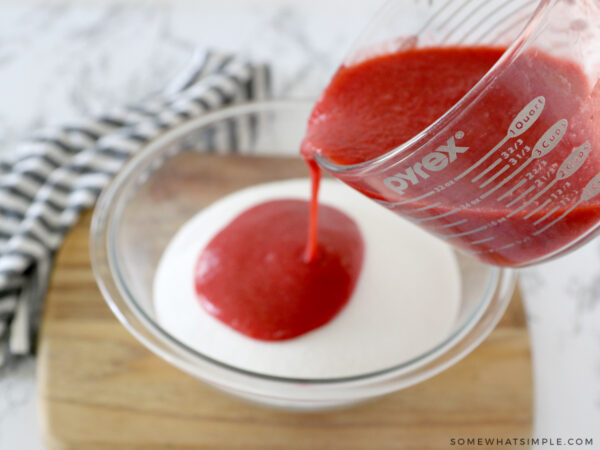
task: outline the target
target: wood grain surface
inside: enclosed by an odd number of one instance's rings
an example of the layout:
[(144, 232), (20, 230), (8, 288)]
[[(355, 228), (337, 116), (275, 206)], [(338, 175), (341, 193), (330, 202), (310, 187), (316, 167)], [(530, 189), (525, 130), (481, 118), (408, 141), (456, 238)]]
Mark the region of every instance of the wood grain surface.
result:
[[(40, 416), (46, 443), (50, 449), (421, 449), (461, 448), (450, 444), (453, 437), (518, 437), (530, 435), (532, 419), (532, 387), (529, 342), (521, 303), (517, 294), (502, 321), (482, 345), (460, 362), (441, 374), (416, 386), (346, 410), (311, 414), (274, 411), (246, 404), (215, 391), (155, 356), (132, 337), (110, 312), (97, 287), (90, 268), (88, 235), (91, 214), (87, 213), (70, 233), (58, 255), (50, 286), (40, 338), (38, 373)], [(211, 178), (222, 162), (205, 171), (210, 191), (202, 191), (207, 203), (252, 181), (290, 177), (303, 172), (303, 167), (286, 163), (264, 162), (253, 170), (240, 169), (230, 183)], [(192, 165), (188, 170), (195, 180), (202, 179)], [(242, 161), (227, 161), (228, 170)], [(168, 196), (168, 187), (159, 191)]]

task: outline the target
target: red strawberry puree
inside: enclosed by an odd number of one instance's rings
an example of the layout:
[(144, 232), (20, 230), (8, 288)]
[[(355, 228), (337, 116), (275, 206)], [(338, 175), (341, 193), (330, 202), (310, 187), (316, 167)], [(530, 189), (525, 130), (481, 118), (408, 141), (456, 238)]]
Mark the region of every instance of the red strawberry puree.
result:
[[(299, 336), (331, 320), (349, 299), (361, 268), (364, 248), (359, 230), (350, 218), (330, 206), (317, 207), (319, 170), (313, 159), (317, 152), (339, 165), (351, 165), (373, 159), (406, 142), (436, 120), (465, 95), (502, 55), (503, 48), (428, 48), (378, 56), (355, 65), (341, 67), (313, 110), (301, 152), (310, 164), (313, 187), (310, 223), (307, 203), (295, 200), (277, 200), (253, 207), (236, 218), (211, 241), (199, 257), (195, 281), (197, 293), (207, 311), (231, 327), (256, 339), (277, 340)], [(463, 129), (453, 130), (406, 157), (407, 161), (386, 173), (350, 179), (339, 177), (374, 200), (403, 204), (391, 207), (455, 245), (473, 253), (486, 262), (499, 265), (521, 265), (563, 248), (595, 225), (600, 215), (597, 194), (600, 190), (599, 163), (596, 153), (598, 120), (592, 113), (598, 104), (597, 90), (592, 91), (582, 71), (575, 64), (555, 59), (543, 53), (530, 51), (520, 56), (493, 88), (483, 92), (476, 106), (463, 112)], [(466, 176), (459, 176), (499, 143), (496, 152)], [(519, 173), (488, 197), (479, 197), (518, 169)], [(547, 189), (518, 212), (513, 211), (541, 190)], [(525, 121), (511, 128), (519, 114), (527, 116)], [(534, 234), (563, 214), (562, 220)], [(479, 187), (499, 171), (504, 171), (485, 186)], [(494, 168), (472, 180), (493, 164)], [(426, 156), (437, 148), (442, 148), (432, 156)], [(436, 186), (434, 194), (425, 195)]]
[(319, 206), (318, 244), (314, 258), (308, 262), (305, 255), (309, 220), (308, 202), (299, 200), (275, 200), (260, 204), (242, 213), (212, 239), (200, 255), (195, 274), (196, 290), (206, 310), (234, 329), (250, 337), (263, 340), (281, 340), (296, 337), (327, 323), (341, 310), (351, 296), (362, 266), (363, 254), (363, 242), (359, 229), (353, 220), (335, 208), (323, 205)]
[[(527, 50), (497, 74), (493, 85), (481, 92), (473, 105), (462, 110), (452, 129), (439, 129), (439, 135), (394, 160), (401, 163), (385, 169), (355, 176), (338, 175), (340, 179), (440, 237), (491, 264), (507, 266), (525, 265), (562, 250), (594, 228), (600, 217), (600, 156), (598, 152), (600, 123), (600, 86), (590, 86), (581, 68), (573, 63), (555, 58), (538, 50)], [(418, 49), (376, 57), (352, 66), (341, 67), (313, 110), (303, 146), (304, 154), (309, 158), (318, 152), (337, 165), (353, 165), (376, 158), (408, 141), (445, 113), (464, 96), (504, 53), (501, 48), (463, 47)]]

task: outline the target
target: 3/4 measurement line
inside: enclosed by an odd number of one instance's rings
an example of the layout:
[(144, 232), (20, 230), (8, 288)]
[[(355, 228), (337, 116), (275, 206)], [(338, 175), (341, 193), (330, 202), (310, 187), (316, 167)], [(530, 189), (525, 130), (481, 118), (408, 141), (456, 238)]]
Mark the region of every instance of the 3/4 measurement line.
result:
[[(557, 206), (548, 212), (542, 217), (535, 222), (534, 221), (534, 225), (537, 225), (544, 221), (554, 213), (561, 207)], [(580, 203), (577, 203), (577, 204), (568, 210), (567, 209), (567, 213), (560, 217), (560, 218), (564, 217), (564, 215), (568, 214), (572, 209)], [(536, 233), (532, 233), (535, 235), (539, 234), (538, 232), (534, 232)], [(559, 220), (557, 220), (552, 223), (554, 223)], [(546, 229), (545, 227), (543, 230)]]
[(475, 241), (470, 242), (471, 245), (476, 245), (491, 241), (495, 239), (495, 237), (493, 236), (486, 238)]
[(548, 199), (543, 203), (541, 204), (536, 208), (525, 216), (525, 219), (528, 219), (540, 210), (547, 206), (551, 201), (552, 200)]
[(479, 188), (483, 188), (488, 185), (501, 175), (508, 170), (509, 170), (510, 166), (509, 165), (505, 165), (504, 167), (491, 177), (485, 182), (479, 186), (481, 187)]
[(514, 186), (508, 191), (496, 200), (500, 201), (512, 194), (512, 193), (524, 184), (525, 184), (527, 180), (524, 178)]
[(492, 170), (503, 161), (500, 157), (498, 159), (482, 172), (470, 181), (475, 182), (476, 182)]
[(507, 142), (511, 137), (507, 134), (502, 140), (480, 159), (478, 161), (453, 179), (457, 181), (461, 179), (483, 163), (487, 159)]

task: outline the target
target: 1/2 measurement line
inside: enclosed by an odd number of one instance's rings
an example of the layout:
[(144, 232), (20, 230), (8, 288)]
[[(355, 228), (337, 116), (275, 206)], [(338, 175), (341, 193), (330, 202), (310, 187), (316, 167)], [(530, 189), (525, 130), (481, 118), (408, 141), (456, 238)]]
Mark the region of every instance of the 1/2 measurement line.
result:
[(513, 193), (513, 192), (519, 188), (524, 184), (525, 184), (527, 180), (524, 178), (512, 188), (496, 200), (500, 201), (502, 200)]
[[(523, 198), (535, 189), (535, 186), (530, 186), (530, 188), (528, 189), (519, 196), (514, 202), (515, 203), (521, 199), (522, 198)], [(519, 207), (508, 214), (507, 217), (511, 217), (515, 214), (524, 209), (527, 204), (526, 202)], [(511, 205), (506, 205), (509, 206)]]
[[(534, 190), (535, 190), (535, 186), (530, 186), (528, 189), (523, 192), (517, 197), (507, 204), (506, 206), (509, 207), (523, 199), (525, 197)], [(520, 209), (521, 209), (525, 206), (522, 205)], [(511, 212), (511, 214), (509, 216), (513, 214)]]
[[(542, 217), (535, 222), (534, 221), (534, 225), (537, 225), (544, 221), (554, 213), (561, 207), (559, 206), (558, 206), (551, 210)], [(568, 212), (559, 218), (563, 217), (575, 208), (579, 203), (576, 203), (573, 207), (566, 211)], [(533, 235), (535, 235), (539, 234), (538, 232), (534, 232)], [(552, 224), (557, 222), (557, 220), (553, 222), (552, 223)], [(547, 227), (543, 229), (542, 230), (542, 231), (546, 229)]]
[(540, 210), (547, 206), (552, 201), (549, 199), (548, 198), (545, 202), (540, 205), (535, 209), (525, 216), (525, 219), (529, 219), (531, 217)]
[[(578, 206), (581, 202), (577, 202), (577, 203), (566, 211), (560, 216), (556, 219), (545, 226), (541, 229), (533, 233), (533, 235), (538, 235), (540, 234), (561, 220), (565, 217)], [(552, 212), (555, 212), (558, 208), (557, 206)]]

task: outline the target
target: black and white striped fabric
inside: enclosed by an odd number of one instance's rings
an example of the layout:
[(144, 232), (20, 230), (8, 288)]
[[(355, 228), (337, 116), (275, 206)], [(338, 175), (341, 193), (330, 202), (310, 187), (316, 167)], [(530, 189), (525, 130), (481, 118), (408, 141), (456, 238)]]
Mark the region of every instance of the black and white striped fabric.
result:
[[(40, 312), (54, 253), (60, 245), (66, 232), (76, 223), (82, 211), (92, 206), (101, 190), (127, 159), (150, 139), (188, 119), (232, 103), (263, 99), (269, 96), (270, 79), (268, 67), (235, 57), (211, 53), (196, 55), (190, 64), (163, 93), (139, 105), (116, 109), (98, 118), (40, 133), (16, 151), (9, 160), (0, 160), (0, 366), (12, 356), (29, 354), (33, 351)], [(239, 135), (246, 137), (251, 130), (230, 128), (222, 133), (231, 145), (219, 145), (219, 135), (207, 148), (234, 148)]]

